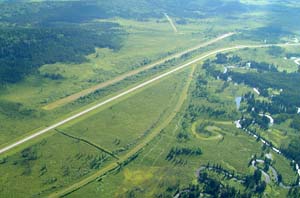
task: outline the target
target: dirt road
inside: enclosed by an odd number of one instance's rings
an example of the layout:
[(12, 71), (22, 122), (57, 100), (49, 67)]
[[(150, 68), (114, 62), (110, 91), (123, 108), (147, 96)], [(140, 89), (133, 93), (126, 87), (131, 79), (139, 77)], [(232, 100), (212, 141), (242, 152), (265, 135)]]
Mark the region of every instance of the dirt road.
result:
[(173, 29), (173, 30), (176, 34), (178, 31), (173, 21), (167, 14), (168, 13), (164, 13), (165, 17), (166, 17), (170, 24)]

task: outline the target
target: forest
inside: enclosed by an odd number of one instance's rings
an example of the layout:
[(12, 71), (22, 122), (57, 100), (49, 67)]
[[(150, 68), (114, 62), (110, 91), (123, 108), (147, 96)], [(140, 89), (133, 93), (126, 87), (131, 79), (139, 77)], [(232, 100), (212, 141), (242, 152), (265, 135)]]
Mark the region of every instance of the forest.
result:
[(227, 76), (231, 76), (233, 81), (239, 83), (243, 83), (248, 85), (252, 87), (256, 87), (260, 90), (267, 90), (270, 88), (279, 90), (283, 91), (278, 95), (272, 97), (272, 101), (274, 104), (286, 106), (284, 107), (288, 108), (293, 108), (296, 112), (296, 107), (300, 105), (300, 100), (299, 102), (300, 93), (296, 90), (298, 90), (298, 82), (300, 82), (300, 74), (298, 73), (273, 72), (263, 73), (253, 73), (249, 72), (244, 74), (236, 72), (229, 72)]
[(225, 185), (220, 181), (211, 176), (210, 172), (213, 171), (220, 174), (223, 172), (227, 174), (222, 178), (224, 179), (228, 176), (225, 176), (230, 173), (224, 169), (219, 165), (210, 166), (209, 165), (205, 168), (212, 171), (200, 171), (198, 177), (198, 184), (191, 185), (181, 193), (179, 197), (190, 198), (194, 198), (198, 197), (201, 192), (204, 196), (225, 198), (229, 197), (234, 198), (238, 198), (242, 197), (244, 198), (257, 197), (255, 196), (261, 197), (264, 192), (266, 188), (266, 183), (262, 179), (262, 173), (258, 169), (253, 172), (255, 173), (248, 175), (244, 176), (238, 179), (246, 189), (243, 192), (242, 190), (229, 185)]
[[(240, 13), (244, 13), (254, 9), (265, 9), (262, 7), (255, 7), (235, 1), (224, 2), (219, 0), (207, 1), (195, 1), (179, 0), (173, 1), (169, 0), (165, 1), (142, 0), (137, 2), (132, 0), (126, 2), (119, 0), (112, 2), (108, 2), (101, 0), (95, 1), (72, 1), (60, 2), (54, 1), (28, 2), (0, 1), (1, 5), (0, 17), (1, 19), (0, 28), (0, 83), (2, 86), (8, 83), (15, 83), (21, 80), (27, 75), (36, 72), (38, 67), (44, 64), (50, 64), (58, 62), (72, 62), (79, 63), (85, 61), (84, 56), (93, 53), (95, 47), (107, 47), (118, 51), (122, 45), (122, 35), (125, 34), (117, 24), (106, 23), (102, 23), (95, 25), (92, 21), (95, 19), (105, 19), (115, 17), (120, 17), (129, 19), (144, 20), (151, 18), (161, 18), (163, 12), (179, 17), (181, 21), (186, 21), (185, 17), (194, 18), (205, 18), (218, 15), (232, 17), (236, 14)], [(271, 26), (258, 29), (250, 33), (250, 35), (262, 35), (257, 33), (263, 32), (268, 37), (273, 34), (280, 35), (287, 33), (275, 25)], [(53, 76), (52, 79), (59, 79), (59, 76)], [(94, 27), (90, 28), (90, 22)]]
[(288, 157), (295, 160), (298, 163), (300, 163), (300, 138), (299, 137), (292, 140), (291, 141), (287, 147), (282, 148), (283, 153)]
[(112, 23), (99, 23), (95, 24), (76, 25), (72, 24), (56, 24), (48, 27), (36, 26), (32, 27), (0, 28), (0, 84), (4, 85), (6, 83), (15, 83), (23, 79), (24, 76), (36, 72), (39, 67), (45, 64), (52, 64), (58, 62), (68, 62), (79, 63), (86, 61), (85, 56), (94, 52), (96, 47), (109, 48), (115, 50), (119, 50), (122, 45), (122, 37), (125, 36), (125, 32), (120, 28), (118, 24)]
[(103, 0), (94, 0), (90, 1), (66, 1), (54, 2), (48, 1), (24, 3), (8, 1), (2, 4), (3, 10), (1, 11), (2, 19), (10, 23), (27, 23), (33, 21), (39, 23), (59, 21), (74, 22), (81, 22), (97, 18), (105, 18), (118, 17), (136, 19), (141, 20), (149, 18), (160, 18), (163, 12), (180, 17), (198, 18), (209, 17), (217, 15), (222, 15), (231, 16), (231, 15), (248, 11), (254, 8), (235, 0), (235, 1), (226, 2), (219, 0), (202, 1), (192, 0), (142, 0), (138, 1), (132, 0), (124, 1), (120, 0), (116, 0), (112, 2), (108, 2)]

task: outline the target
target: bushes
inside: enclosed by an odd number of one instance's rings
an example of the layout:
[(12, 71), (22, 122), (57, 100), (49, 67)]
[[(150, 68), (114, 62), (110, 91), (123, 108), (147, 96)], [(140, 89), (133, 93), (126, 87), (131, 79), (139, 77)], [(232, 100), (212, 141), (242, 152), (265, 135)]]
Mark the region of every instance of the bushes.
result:
[(285, 51), (281, 47), (275, 46), (271, 46), (273, 47), (270, 47), (267, 51), (270, 55), (275, 57), (283, 55)]
[(222, 53), (218, 53), (216, 56), (216, 61), (214, 61), (218, 64), (223, 64), (227, 63), (228, 59), (226, 55)]
[(244, 31), (243, 37), (245, 38), (243, 39), (249, 39), (257, 41), (265, 40), (269, 43), (276, 43), (282, 37), (286, 35), (290, 35), (292, 34), (291, 32), (286, 30), (279, 24), (271, 24), (266, 26), (257, 28), (258, 29)]
[(198, 156), (202, 154), (202, 152), (200, 148), (185, 148), (187, 147), (180, 148), (176, 147), (172, 147), (168, 154), (166, 158), (166, 160), (170, 161), (177, 157), (178, 156), (182, 155), (191, 156)]
[[(248, 175), (244, 176), (235, 174), (237, 173), (226, 171), (228, 170), (224, 169), (219, 165), (215, 165), (211, 166), (208, 163), (207, 166), (203, 167), (198, 176), (198, 184), (204, 184), (203, 188), (203, 192), (210, 195), (214, 197), (251, 197), (255, 194), (260, 195), (265, 191), (266, 186), (266, 182), (261, 180), (262, 176), (262, 172), (257, 168), (253, 174), (254, 175)], [(223, 179), (232, 180), (230, 179), (234, 178), (236, 182), (240, 182), (245, 188), (244, 192), (242, 193), (233, 187), (224, 184), (225, 182), (220, 181), (217, 179), (211, 177), (208, 171), (213, 171), (219, 174), (224, 174)]]
[(32, 163), (30, 162), (37, 160), (38, 158), (37, 148), (36, 146), (32, 146), (32, 147), (27, 148), (21, 151), (20, 156), (17, 160), (13, 162), (13, 165), (18, 165), (23, 167), (21, 168), (25, 168), (24, 169), (22, 173), (22, 175), (29, 176), (31, 174), (32, 170)]
[(300, 131), (300, 116), (296, 115), (298, 116), (295, 116), (295, 117), (291, 123), (290, 126), (291, 127), (295, 129)]
[(179, 142), (184, 142), (190, 139), (189, 135), (186, 131), (182, 131), (178, 133), (176, 137)]
[(24, 161), (29, 161), (36, 160), (37, 158), (37, 152), (35, 148), (31, 147), (30, 148), (24, 149), (21, 153), (21, 157), (22, 157)]
[(60, 74), (53, 74), (45, 73), (43, 76), (46, 78), (48, 78), (52, 80), (59, 80), (65, 78)]
[(36, 117), (38, 116), (38, 112), (37, 111), (30, 108), (25, 107), (23, 104), (19, 103), (11, 102), (3, 100), (0, 100), (0, 114), (2, 114), (8, 117), (19, 118), (23, 118), (27, 117), (27, 118), (31, 116), (32, 117)]
[(300, 139), (299, 137), (294, 139), (289, 143), (289, 145), (287, 147), (283, 148), (282, 149), (283, 154), (289, 158), (294, 159), (299, 165), (300, 163)]
[(99, 168), (106, 159), (108, 157), (105, 155), (101, 155), (103, 156), (99, 156), (92, 159), (89, 163), (90, 170), (91, 169), (99, 169)]

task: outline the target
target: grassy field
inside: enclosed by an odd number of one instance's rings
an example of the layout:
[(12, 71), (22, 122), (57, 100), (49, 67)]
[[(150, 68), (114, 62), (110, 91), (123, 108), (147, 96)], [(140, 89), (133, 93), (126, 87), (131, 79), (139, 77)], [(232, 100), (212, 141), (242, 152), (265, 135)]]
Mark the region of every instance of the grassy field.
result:
[[(1, 129), (1, 137), (0, 144), (12, 140), (38, 128), (52, 123), (54, 120), (83, 106), (82, 105), (72, 103), (51, 111), (46, 111), (43, 109), (46, 105), (90, 87), (113, 78), (128, 71), (141, 67), (146, 63), (155, 61), (168, 55), (191, 47), (215, 37), (226, 32), (242, 29), (234, 19), (227, 19), (223, 22), (218, 18), (209, 18), (201, 20), (188, 19), (188, 23), (184, 25), (176, 24), (179, 33), (174, 33), (167, 20), (162, 15), (162, 19), (151, 19), (142, 22), (117, 18), (106, 20), (100, 20), (100, 22), (106, 21), (119, 23), (127, 32), (127, 37), (124, 41), (123, 46), (119, 51), (114, 51), (107, 49), (96, 49), (95, 53), (87, 56), (88, 61), (81, 64), (67, 64), (59, 63), (43, 66), (39, 69), (39, 73), (29, 76), (20, 83), (7, 85), (5, 89), (1, 90), (0, 100), (1, 106), (9, 106), (9, 113), (0, 113), (0, 117), (4, 122), (0, 123)], [(49, 75), (54, 74), (62, 75), (63, 79), (53, 80), (44, 77), (45, 74)], [(232, 45), (236, 43), (250, 43), (253, 41), (245, 41), (234, 38), (230, 40)], [(228, 45), (228, 41), (216, 45), (216, 47), (222, 47)], [(174, 17), (174, 21), (181, 19)]]
[[(74, 102), (66, 106), (49, 111), (46, 111), (42, 108), (49, 103), (54, 102), (69, 95), (90, 87), (99, 83), (106, 81), (123, 73), (140, 67), (147, 62), (151, 62), (164, 57), (168, 55), (188, 48), (199, 44), (215, 36), (214, 34), (209, 35), (205, 35), (198, 30), (199, 27), (195, 25), (188, 25), (182, 26), (181, 34), (175, 34), (169, 30), (169, 23), (164, 19), (156, 21), (152, 19), (146, 23), (129, 20), (119, 19), (111, 19), (121, 24), (128, 32), (127, 38), (121, 51), (113, 51), (106, 49), (96, 49), (96, 53), (92, 54), (88, 56), (88, 62), (80, 64), (66, 64), (58, 63), (50, 65), (45, 65), (40, 68), (40, 74), (27, 77), (23, 82), (9, 85), (3, 90), (1, 90), (0, 101), (2, 107), (7, 106), (8, 110), (4, 109), (5, 113), (0, 113), (1, 123), (1, 137), (0, 144), (8, 141), (12, 141), (16, 138), (21, 136), (40, 127), (47, 125), (69, 113), (89, 103), (82, 104)], [(57, 80), (53, 80), (43, 77), (44, 74), (60, 74), (64, 78)], [(110, 86), (104, 95), (112, 93)], [(94, 99), (102, 99), (100, 97)]]
[[(195, 172), (200, 166), (208, 163), (219, 164), (226, 169), (242, 174), (249, 174), (252, 170), (247, 166), (252, 156), (262, 154), (261, 144), (234, 127), (233, 120), (240, 117), (236, 109), (235, 98), (242, 95), (252, 89), (243, 85), (238, 86), (232, 83), (225, 83), (220, 80), (215, 80), (209, 77), (205, 77), (205, 73), (199, 66), (196, 74), (209, 80), (207, 86), (207, 97), (194, 98), (193, 91), (195, 84), (193, 83), (189, 92), (189, 100), (185, 103), (225, 111), (227, 116), (215, 117), (209, 116), (208, 112), (199, 115), (194, 123), (190, 123), (188, 129), (182, 126), (186, 109), (182, 109), (175, 119), (152, 141), (148, 144), (134, 161), (117, 172), (117, 174), (102, 178), (100, 182), (94, 182), (69, 195), (73, 197), (85, 195), (100, 195), (122, 197), (131, 193), (148, 197), (164, 193), (172, 185), (182, 189), (186, 187), (195, 180)], [(97, 146), (101, 147), (101, 157), (85, 157), (86, 161), (82, 162), (82, 158), (78, 157), (78, 163), (83, 172), (77, 177), (71, 173), (72, 177), (68, 179), (62, 174), (49, 171), (50, 179), (39, 184), (40, 188), (32, 189), (31, 194), (39, 193), (46, 194), (52, 191), (68, 185), (89, 175), (93, 175), (94, 171), (91, 164), (96, 163), (99, 169), (107, 163), (116, 163), (116, 159), (109, 153), (122, 157), (141, 141), (164, 120), (171, 112), (186, 81), (186, 75), (178, 74), (137, 93), (123, 99), (119, 102), (102, 109), (58, 129), (72, 137), (60, 134), (53, 136), (48, 140), (59, 137), (62, 142), (66, 138), (78, 144), (85, 143), (77, 139), (82, 139), (95, 145), (93, 149), (97, 150)], [(48, 161), (43, 158), (45, 154), (37, 155), (30, 153), (29, 157), (23, 152), (4, 159), (3, 167), (5, 172), (12, 172), (10, 163), (19, 165), (15, 161), (21, 161), (18, 169), (23, 170), (21, 174), (17, 172), (15, 178), (21, 181), (29, 181), (36, 177), (38, 171), (43, 172)], [(173, 146), (181, 146), (190, 148), (199, 146), (204, 153), (198, 157), (182, 156), (183, 164), (178, 164), (165, 159)], [(287, 160), (281, 156), (276, 156), (275, 163), (276, 169), (284, 176), (284, 182), (289, 183), (295, 181), (295, 174), (291, 169)], [(209, 118), (209, 124), (203, 128), (208, 132), (208, 137), (204, 137), (197, 130), (197, 125)], [(286, 191), (276, 186), (268, 186), (268, 192), (274, 194), (283, 195)], [(179, 141), (178, 134), (182, 130), (188, 132), (188, 139), (184, 141)], [(49, 146), (45, 148), (33, 148), (40, 152), (49, 152)], [(110, 160), (103, 162), (99, 159), (108, 154)], [(92, 160), (96, 158), (100, 162), (101, 166)], [(43, 144), (48, 145), (47, 138)], [(9, 191), (2, 190), (4, 195)], [(33, 176), (28, 178), (26, 173)], [(68, 152), (64, 156), (71, 156)], [(25, 188), (21, 184), (18, 188)], [(53, 169), (57, 169), (56, 163)], [(77, 158), (78, 153), (73, 155)], [(55, 158), (53, 154), (48, 155)], [(163, 176), (154, 177), (159, 174)], [(67, 160), (63, 158), (57, 160)], [(3, 183), (7, 182), (6, 178)]]
[[(186, 102), (185, 106), (172, 122), (163, 130), (161, 134), (148, 144), (138, 156), (135, 160), (123, 168), (74, 192), (67, 197), (95, 196), (106, 197), (128, 197), (137, 196), (149, 197), (160, 196), (164, 197), (174, 196), (176, 189), (184, 189), (196, 181), (196, 172), (199, 167), (208, 163), (221, 165), (225, 169), (244, 175), (252, 173), (253, 169), (248, 166), (250, 160), (254, 155), (261, 156), (265, 153), (262, 149), (262, 144), (255, 139), (235, 127), (233, 120), (222, 118), (214, 118), (210, 117), (209, 122), (207, 113), (202, 113), (195, 122), (185, 125), (185, 109), (190, 103), (200, 105), (221, 108), (217, 104), (222, 102), (222, 108), (233, 114), (236, 114), (236, 107), (234, 101), (235, 97), (243, 94), (251, 90), (245, 86), (236, 86), (231, 83), (228, 87), (221, 91), (222, 83), (218, 80), (210, 80), (207, 86), (209, 91), (209, 98), (195, 98), (191, 96), (195, 84), (191, 85), (189, 98)], [(289, 184), (295, 181), (296, 175), (290, 166), (287, 159), (270, 151), (273, 156), (273, 165), (282, 176), (285, 183)], [(200, 147), (203, 153), (201, 156), (180, 156), (180, 159), (186, 163), (180, 164), (165, 159), (170, 151), (173, 147), (182, 147), (191, 148)], [(270, 184), (266, 190), (265, 197), (273, 196), (278, 197), (286, 196), (287, 190), (279, 187), (274, 184)], [(196, 132), (197, 127), (202, 122), (208, 122), (202, 129), (211, 133), (209, 135)], [(220, 178), (225, 183), (243, 190), (239, 183), (228, 181), (224, 181)], [(178, 135), (183, 132), (187, 133), (189, 138), (181, 140)], [(197, 74), (204, 72), (198, 67)], [(217, 90), (218, 98), (212, 101), (215, 96)], [(232, 116), (239, 117), (238, 115)]]
[[(121, 100), (120, 102), (99, 110), (79, 120), (57, 130), (64, 131), (66, 135), (56, 132), (56, 134), (36, 144), (29, 149), (29, 154), (26, 153), (27, 148), (20, 153), (17, 153), (1, 160), (1, 170), (5, 176), (1, 178), (2, 187), (1, 196), (8, 196), (10, 191), (15, 191), (14, 197), (21, 197), (25, 194), (29, 196), (39, 194), (47, 194), (57, 188), (60, 188), (89, 175), (95, 171), (101, 169), (106, 163), (110, 163), (116, 160), (110, 153), (120, 149), (130, 150), (134, 146), (147, 137), (158, 124), (163, 122), (173, 109), (185, 84), (189, 69), (172, 77), (168, 78), (130, 96)], [(34, 183), (35, 188), (25, 192), (26, 185), (30, 185)], [(110, 125), (112, 127), (108, 132), (106, 124), (108, 120), (113, 121)], [(85, 140), (85, 142), (72, 138), (68, 135), (79, 137)], [(14, 170), (13, 180), (9, 177)], [(116, 152), (117, 155), (123, 155), (123, 153)], [(102, 149), (108, 151), (106, 154)], [(10, 185), (15, 182), (17, 185)], [(146, 116), (145, 111), (149, 113)], [(14, 186), (13, 189), (8, 186)], [(59, 152), (61, 154), (55, 155)]]
[(122, 103), (116, 104), (98, 113), (93, 113), (93, 115), (80, 120), (71, 126), (63, 127), (60, 129), (73, 135), (93, 140), (96, 143), (105, 147), (112, 151), (115, 151), (127, 147), (151, 131), (165, 116), (169, 114), (172, 109), (182, 88), (185, 82), (180, 75), (153, 86), (146, 91), (140, 92), (135, 95), (133, 100), (131, 97), (123, 99)]
[(26, 149), (21, 152), (6, 158), (2, 160), (0, 172), (2, 176), (0, 180), (1, 186), (0, 193), (1, 197), (22, 197), (37, 196), (46, 192), (51, 191), (51, 189), (66, 185), (75, 180), (79, 179), (88, 174), (112, 160), (112, 157), (97, 149), (86, 144), (66, 137), (60, 134), (56, 134)]
[[(41, 78), (30, 77), (20, 84), (14, 85), (8, 87), (5, 94), (1, 94), (1, 98), (16, 102), (20, 102), (26, 105), (40, 107), (44, 104), (57, 99), (91, 86), (120, 74), (138, 67), (145, 61), (156, 60), (170, 53), (185, 49), (200, 43), (210, 36), (198, 33), (194, 35), (191, 29), (185, 34), (175, 34), (171, 31), (169, 31), (167, 22), (157, 23), (153, 20), (146, 23), (119, 19), (113, 20), (118, 23), (127, 30), (128, 34), (123, 47), (120, 51), (113, 51), (106, 49), (97, 49), (95, 54), (92, 54), (87, 57), (89, 61), (82, 64), (63, 64), (59, 63), (50, 65), (46, 65), (40, 68), (41, 74), (48, 73), (60, 73), (65, 79), (54, 81)], [(193, 27), (194, 32), (197, 31), (196, 27)]]
[[(265, 154), (273, 154), (272, 166), (282, 175), (284, 183), (288, 185), (298, 179), (288, 160), (269, 149), (264, 150), (262, 143), (235, 127), (234, 121), (241, 118), (243, 113), (237, 109), (235, 99), (254, 89), (245, 85), (226, 82), (208, 75), (200, 63), (195, 67), (186, 69), (94, 111), (52, 131), (46, 136), (41, 137), (0, 158), (0, 197), (54, 197), (71, 192), (67, 197), (174, 197), (177, 190), (185, 189), (192, 184), (197, 184), (197, 170), (207, 164), (217, 164), (228, 170), (243, 175), (252, 174), (254, 170), (248, 165), (254, 155), (264, 158)], [(254, 39), (244, 36), (253, 30), (266, 26), (271, 16), (260, 10), (253, 12), (246, 12), (234, 17), (220, 17), (214, 16), (198, 19), (171, 16), (179, 32), (175, 33), (165, 17), (140, 21), (118, 18), (94, 21), (119, 23), (126, 32), (126, 38), (121, 49), (116, 51), (105, 48), (96, 48), (94, 53), (86, 56), (87, 61), (80, 64), (66, 63), (57, 63), (40, 67), (38, 72), (25, 78), (22, 82), (8, 85), (0, 92), (0, 145), (6, 145), (29, 133), (36, 131), (130, 88), (146, 80), (211, 50), (243, 44), (263, 44), (265, 38)], [(78, 99), (50, 107), (61, 99), (157, 61), (176, 53), (183, 51), (230, 31), (238, 32), (235, 36), (196, 51), (188, 55), (134, 75)], [(280, 71), (295, 72), (298, 68), (294, 61), (285, 58), (288, 53), (300, 53), (297, 47), (287, 47), (278, 55), (271, 54), (268, 48), (237, 50), (227, 55), (238, 55), (245, 61), (267, 62), (276, 65)], [(298, 136), (289, 126), (289, 120), (284, 123), (276, 124), (268, 131), (256, 130), (265, 138), (272, 141), (276, 147), (288, 144), (291, 139)], [(272, 181), (268, 186), (263, 197), (285, 197), (288, 190), (281, 188)], [(170, 161), (167, 157), (174, 148), (201, 149), (202, 155), (190, 155), (180, 154)], [(228, 181), (218, 174), (210, 173), (214, 177), (226, 184), (244, 190), (242, 185), (232, 181)], [(44, 77), (58, 74), (63, 77), (55, 80)], [(277, 41), (288, 42), (290, 37), (285, 35)], [(217, 71), (224, 72), (224, 65), (217, 65)], [(205, 85), (198, 87), (200, 79), (207, 81)], [(184, 19), (186, 24), (175, 23)], [(249, 70), (235, 69), (242, 73)], [(259, 1), (260, 6), (268, 1)], [(260, 96), (260, 100), (268, 100)]]
[[(181, 64), (188, 62), (190, 59), (199, 57), (199, 54), (206, 52), (206, 50), (211, 50), (224, 45), (227, 41), (221, 41), (221, 42), (199, 50), (197, 50), (189, 55), (182, 58), (170, 61), (167, 63), (160, 65), (156, 67), (127, 78), (117, 83), (104, 88), (96, 92), (64, 106), (50, 111), (31, 109), (27, 109), (26, 106), (9, 102), (8, 105), (17, 105), (17, 108), (9, 109), (9, 113), (15, 115), (10, 117), (8, 116), (2, 119), (7, 121), (3, 127), (3, 132), (7, 126), (6, 130), (11, 132), (10, 134), (2, 133), (3, 138), (2, 141), (6, 143), (2, 146), (16, 141), (22, 137), (30, 134), (34, 132), (43, 127), (48, 126), (52, 123), (57, 122), (72, 115), (98, 103), (98, 102), (113, 96), (114, 94), (138, 84), (137, 81), (144, 81), (150, 78), (149, 76), (157, 75), (159, 73), (163, 70), (167, 70), (171, 67), (175, 67)], [(16, 126), (16, 119), (23, 121), (20, 119), (24, 117), (26, 116), (25, 122), (18, 122)], [(27, 114), (29, 110), (29, 115), (25, 115), (21, 114), (23, 113), (17, 111), (24, 109)], [(14, 116), (18, 115), (19, 117)]]

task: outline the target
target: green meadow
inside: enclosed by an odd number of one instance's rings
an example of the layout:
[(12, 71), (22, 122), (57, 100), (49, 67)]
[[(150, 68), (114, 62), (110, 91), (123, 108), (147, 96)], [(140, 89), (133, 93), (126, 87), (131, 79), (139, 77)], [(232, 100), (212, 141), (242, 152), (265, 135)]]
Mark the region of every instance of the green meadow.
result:
[[(1, 171), (5, 177), (1, 177), (1, 182), (4, 189), (0, 192), (2, 196), (10, 196), (9, 192), (14, 190), (17, 192), (12, 196), (17, 197), (47, 194), (68, 185), (85, 177), (100, 169), (104, 166), (116, 160), (116, 156), (122, 156), (128, 150), (139, 143), (146, 136), (161, 122), (163, 122), (166, 117), (171, 112), (187, 80), (187, 76), (190, 72), (187, 70), (152, 85), (126, 97), (114, 104), (108, 105), (77, 120), (57, 129), (49, 138), (43, 139), (35, 144), (1, 160)], [(29, 191), (25, 190), (33, 183), (35, 187)], [(12, 171), (14, 172), (14, 176), (10, 177)], [(13, 189), (8, 186), (14, 186)]]
[[(10, 198), (37, 197), (120, 197), (124, 198), (145, 197), (220, 197), (298, 197), (296, 184), (299, 179), (292, 158), (299, 164), (298, 145), (300, 122), (295, 108), (299, 106), (296, 82), (299, 78), (299, 66), (292, 57), (300, 58), (299, 46), (289, 46), (281, 47), (247, 48), (214, 54), (183, 69), (123, 96), (15, 148), (0, 155), (0, 197)], [(287, 1), (285, 5), (277, 1), (222, 0), (202, 1), (196, 0), (184, 1), (159, 0), (155, 2), (147, 0), (76, 2), (55, 2), (33, 1), (17, 4), (4, 3), (0, 0), (0, 6), (4, 6), (0, 13), (0, 66), (0, 149), (131, 89), (145, 82), (213, 51), (241, 45), (252, 45), (297, 43), (300, 33), (297, 21), (299, 4), (295, 1)], [(187, 51), (229, 32), (236, 33), (230, 37), (202, 47), (175, 58), (169, 58), (176, 54)], [(178, 31), (174, 31), (164, 12), (170, 16)], [(267, 114), (274, 118), (273, 124), (265, 117), (258, 114)], [(43, 51), (42, 46), (48, 47), (40, 57), (33, 55)], [(264, 162), (252, 165), (254, 158)], [(248, 134), (245, 130), (253, 131), (258, 137)], [(63, 104), (59, 102), (68, 97), (72, 98)], [(238, 96), (242, 98), (240, 105), (235, 101)], [(242, 125), (241, 129), (235, 124), (238, 119)], [(281, 150), (282, 154), (275, 152), (273, 146)], [(262, 92), (258, 95), (253, 88), (258, 88)], [(23, 53), (15, 53), (21, 49), (28, 49)], [(267, 141), (270, 146), (263, 145), (262, 139)], [(92, 89), (103, 84), (100, 89)], [(154, 67), (148, 67), (158, 62)]]
[[(244, 132), (236, 128), (232, 119), (226, 118), (208, 118), (208, 114), (203, 112), (193, 123), (187, 123), (186, 111), (188, 111), (188, 104), (193, 104), (202, 105), (206, 107), (221, 108), (219, 104), (222, 100), (222, 109), (226, 109), (227, 112), (233, 112), (227, 117), (238, 117), (234, 98), (247, 92), (252, 89), (245, 86), (238, 87), (231, 83), (224, 91), (220, 92), (221, 82), (218, 80), (210, 80), (208, 85), (209, 89), (209, 94), (216, 98), (215, 92), (218, 91), (218, 99), (211, 100), (204, 98), (194, 98), (191, 94), (193, 91), (195, 78), (189, 92), (189, 96), (180, 112), (172, 122), (152, 141), (148, 144), (138, 156), (128, 165), (99, 180), (87, 185), (72, 193), (68, 197), (94, 196), (113, 197), (137, 197), (141, 196), (148, 197), (154, 197), (158, 196), (167, 197), (175, 196), (177, 189), (186, 189), (189, 185), (197, 183), (197, 170), (202, 166), (209, 164), (217, 164), (221, 166), (226, 170), (236, 172), (234, 173), (244, 175), (253, 173), (254, 169), (248, 165), (254, 155), (264, 158), (265, 154), (270, 153), (273, 157), (272, 165), (283, 176), (283, 182), (287, 185), (292, 184), (297, 178), (287, 159), (277, 154), (271, 150), (263, 150), (263, 145), (254, 138), (248, 135)], [(168, 161), (166, 158), (171, 149), (175, 147), (194, 148), (200, 147), (203, 153), (201, 156), (191, 156), (187, 155), (180, 156), (180, 162), (174, 161)], [(274, 181), (268, 186), (265, 192), (266, 197), (272, 196), (279, 197), (286, 196), (287, 190), (280, 187)], [(221, 175), (215, 175), (221, 180), (224, 185), (233, 186), (242, 190), (244, 189), (240, 183), (224, 179)], [(197, 74), (203, 73), (200, 65), (198, 65)], [(186, 138), (181, 138), (180, 134), (186, 134)], [(203, 123), (205, 125), (200, 129), (196, 130)]]

